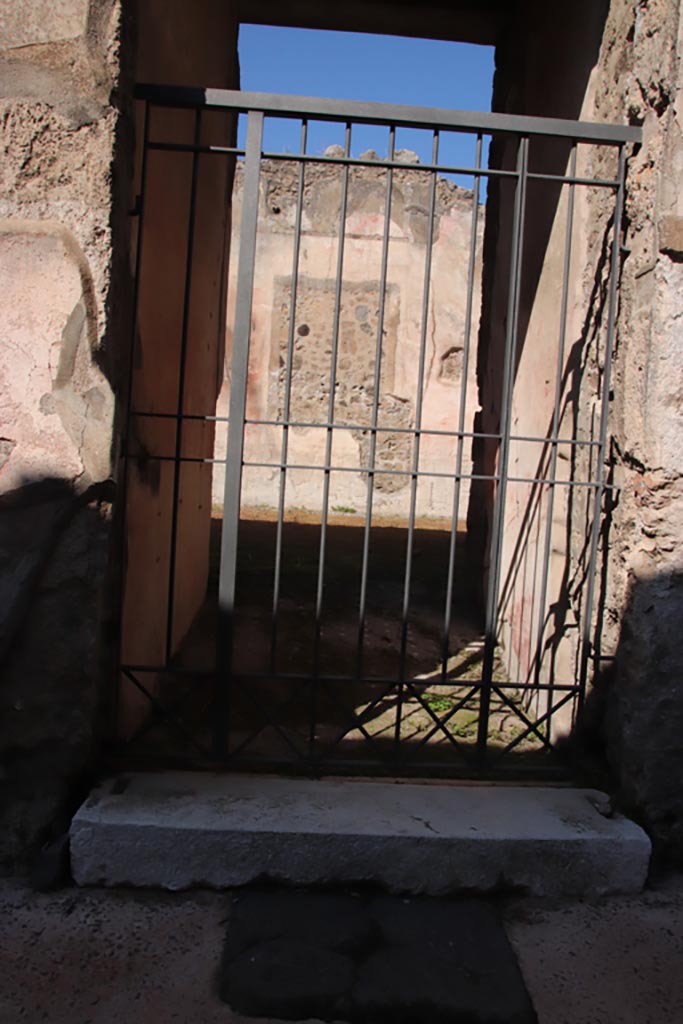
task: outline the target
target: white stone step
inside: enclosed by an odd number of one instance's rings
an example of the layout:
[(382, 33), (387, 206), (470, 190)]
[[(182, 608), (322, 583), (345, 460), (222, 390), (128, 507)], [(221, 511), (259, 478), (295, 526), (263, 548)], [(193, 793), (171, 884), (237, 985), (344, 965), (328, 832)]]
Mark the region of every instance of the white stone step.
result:
[(76, 814), (71, 827), (72, 870), (77, 884), (151, 886), (177, 890), (198, 886), (225, 888), (265, 879), (296, 884), (374, 882), (393, 892), (443, 894), (469, 890), (486, 891), (516, 887), (537, 895), (577, 898), (641, 890), (647, 875), (651, 843), (641, 828), (626, 818), (608, 815), (609, 801), (600, 791), (566, 788), (305, 780), (203, 773), (136, 773), (109, 779), (96, 788)]

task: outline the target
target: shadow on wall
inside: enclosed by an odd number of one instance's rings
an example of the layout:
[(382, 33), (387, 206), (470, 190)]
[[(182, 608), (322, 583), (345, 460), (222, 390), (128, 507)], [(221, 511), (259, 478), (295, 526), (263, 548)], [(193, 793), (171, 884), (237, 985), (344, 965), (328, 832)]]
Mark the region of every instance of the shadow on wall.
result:
[(612, 774), (618, 803), (648, 830), (660, 861), (681, 864), (683, 860), (683, 672), (679, 650), (671, 640), (680, 630), (683, 619), (683, 572), (679, 571), (632, 579), (627, 602), (622, 614), (619, 640), (613, 660), (603, 662), (606, 667), (597, 676), (583, 713), (579, 736), (583, 757), (606, 756)]
[[(584, 116), (591, 72), (598, 60), (608, 5), (605, 0), (586, 0), (559, 10), (534, 0), (526, 0), (520, 16), (497, 47), (492, 110), (502, 113), (576, 120)], [(483, 251), (482, 306), (477, 363), (477, 374), (481, 409), (474, 430), (495, 435), (500, 428), (501, 404), (515, 186), (505, 179), (494, 179), (489, 183)], [(558, 182), (537, 180), (529, 189), (523, 226), (524, 241), (518, 316), (515, 380), (527, 345), (531, 317), (543, 288), (543, 272), (562, 190)], [(492, 519), (493, 486), (489, 478), (495, 470), (497, 444), (480, 439), (473, 446), (474, 473), (484, 477), (472, 487), (468, 517), (471, 556), (474, 569), (483, 576), (487, 569), (485, 552)], [(534, 138), (528, 155), (530, 172), (560, 176), (566, 172), (571, 149), (571, 138)], [(517, 147), (515, 140), (500, 136), (492, 140), (489, 167), (510, 170), (516, 167)], [(540, 377), (544, 368), (543, 354), (533, 376)], [(517, 433), (528, 433), (522, 414)], [(558, 280), (551, 281), (551, 294), (558, 292)], [(537, 397), (529, 407), (539, 405)]]
[(102, 657), (107, 655), (99, 641), (102, 623), (106, 620), (105, 595), (113, 488), (111, 481), (95, 484), (80, 493), (64, 479), (25, 479), (22, 486), (0, 497), (0, 759), (3, 770), (0, 785), (0, 866), (11, 866), (51, 836), (49, 830), (67, 822), (73, 792), (96, 753), (97, 723), (101, 700)]
[[(601, 326), (607, 317), (609, 259), (613, 219), (606, 224), (587, 307), (578, 338), (567, 344), (558, 385), (557, 425), (566, 438), (588, 442), (587, 446), (572, 445), (568, 456), (560, 460), (552, 442), (555, 415), (551, 410), (538, 439), (543, 438), (537, 462), (528, 469), (529, 482), (523, 495), (518, 495), (513, 513), (508, 502), (502, 585), (499, 600), (499, 617), (506, 624), (502, 642), (516, 649), (508, 651), (508, 664), (515, 677), (538, 682), (554, 679), (561, 663), (577, 679), (581, 678), (580, 638), (585, 614), (598, 622), (592, 633), (596, 649), (600, 647), (599, 636), (603, 619), (612, 507), (612, 469), (607, 471), (603, 513), (596, 524), (593, 495), (580, 484), (597, 476), (592, 450), (600, 435), (600, 420), (586, 417), (581, 404), (582, 394), (590, 392), (591, 359), (599, 346)], [(591, 576), (591, 547), (595, 528), (603, 541), (596, 569), (601, 575), (595, 615), (587, 607), (586, 594)], [(553, 493), (548, 481), (554, 479), (568, 485), (561, 494)], [(534, 621), (539, 592), (542, 596), (543, 622)], [(544, 539), (548, 546), (544, 560), (537, 557)], [(514, 641), (525, 638), (523, 649)]]
[[(507, 113), (575, 120), (591, 116), (585, 109), (591, 73), (597, 64), (609, 5), (606, 0), (584, 0), (561, 12), (533, 0), (526, 0), (526, 15), (498, 48), (492, 109)], [(524, 244), (519, 317), (518, 338), (524, 339), (535, 303), (562, 189), (557, 181), (529, 183), (524, 228)], [(572, 139), (548, 137), (534, 140), (529, 152), (529, 171), (537, 174), (562, 175), (566, 173), (572, 146)], [(516, 147), (500, 135), (491, 144), (490, 166), (515, 168)], [(485, 288), (495, 289), (500, 270), (492, 251), (489, 270), (491, 277), (487, 282), (485, 266)], [(490, 197), (495, 196), (500, 214), (499, 190), (504, 195), (510, 191), (499, 178), (489, 189)], [(495, 252), (496, 232), (492, 225), (491, 247)], [(513, 204), (503, 198), (509, 215)], [(519, 363), (523, 342), (516, 356)]]
[(4, 220), (0, 226), (0, 262), (3, 287), (0, 299), (0, 398), (4, 412), (0, 450), (0, 736), (2, 820), (0, 862), (16, 861), (38, 844), (67, 801), (71, 787), (91, 759), (106, 643), (102, 646), (103, 602), (110, 556), (113, 485), (109, 478), (116, 447), (115, 389), (124, 368), (116, 345), (118, 330), (130, 307), (125, 295), (126, 269), (118, 259), (106, 305), (118, 307), (102, 330), (93, 265), (75, 234), (60, 222), (47, 220)]

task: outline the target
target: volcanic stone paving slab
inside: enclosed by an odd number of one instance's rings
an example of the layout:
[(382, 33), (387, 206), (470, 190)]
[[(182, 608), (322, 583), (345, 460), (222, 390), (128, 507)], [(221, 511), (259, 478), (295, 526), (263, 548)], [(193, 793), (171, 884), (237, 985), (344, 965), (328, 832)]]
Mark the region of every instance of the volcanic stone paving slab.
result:
[(256, 888), (240, 892), (234, 899), (224, 947), (220, 980), (221, 997), (235, 1010), (246, 1015), (295, 1020), (347, 1021), (361, 1024), (533, 1024), (537, 1018), (512, 949), (492, 907), (484, 901), (407, 898), (348, 891), (341, 893)]

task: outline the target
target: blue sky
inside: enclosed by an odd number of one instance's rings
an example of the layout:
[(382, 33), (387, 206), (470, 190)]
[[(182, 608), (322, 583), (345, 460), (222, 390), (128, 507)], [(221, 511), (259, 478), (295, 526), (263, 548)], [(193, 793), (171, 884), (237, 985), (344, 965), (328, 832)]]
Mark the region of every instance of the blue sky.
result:
[[(241, 25), (239, 41), (242, 90), (485, 111), (490, 110), (493, 69), (493, 48), (457, 43), (390, 36)], [(299, 129), (290, 121), (267, 120), (263, 148), (274, 151), (285, 148), (295, 152), (299, 147)], [(441, 156), (454, 163), (470, 165), (474, 160), (474, 141), (472, 136), (443, 136)], [(368, 126), (354, 128), (352, 151), (355, 155), (369, 148), (386, 153), (388, 131)], [(329, 144), (343, 141), (343, 127), (320, 123), (309, 125), (309, 152), (319, 153)], [(423, 160), (429, 159), (431, 139), (428, 133), (404, 129), (397, 132), (396, 147), (416, 150)]]

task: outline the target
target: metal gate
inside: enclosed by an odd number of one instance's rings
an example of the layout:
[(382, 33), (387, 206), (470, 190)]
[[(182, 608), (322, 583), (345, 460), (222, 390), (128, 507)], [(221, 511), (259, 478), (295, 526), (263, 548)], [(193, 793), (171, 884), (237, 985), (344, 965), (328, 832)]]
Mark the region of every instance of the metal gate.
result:
[[(626, 146), (638, 138), (637, 128), (222, 91), (143, 86), (136, 91), (144, 111), (135, 314), (124, 460), (129, 540), (119, 692), (119, 739), (127, 759), (324, 773), (480, 776), (567, 773), (566, 745), (600, 652), (596, 570), (605, 553), (607, 421), (618, 280)], [(213, 222), (224, 216), (211, 174), (216, 165), (237, 176), (230, 293), (229, 372), (217, 384), (205, 367), (202, 298)], [(183, 286), (157, 303), (157, 322), (177, 299), (177, 315), (154, 350), (149, 339), (160, 325), (140, 312), (153, 288), (164, 290), (165, 259)], [(270, 125), (284, 119), (296, 125), (296, 145), (268, 145)], [(247, 121), (244, 146), (230, 139), (235, 114)], [(168, 217), (182, 226), (182, 245), (171, 252)], [(155, 197), (174, 187), (173, 210), (154, 209)], [(403, 143), (411, 137), (424, 148), (418, 160)], [(376, 143), (361, 153), (357, 135)]]

